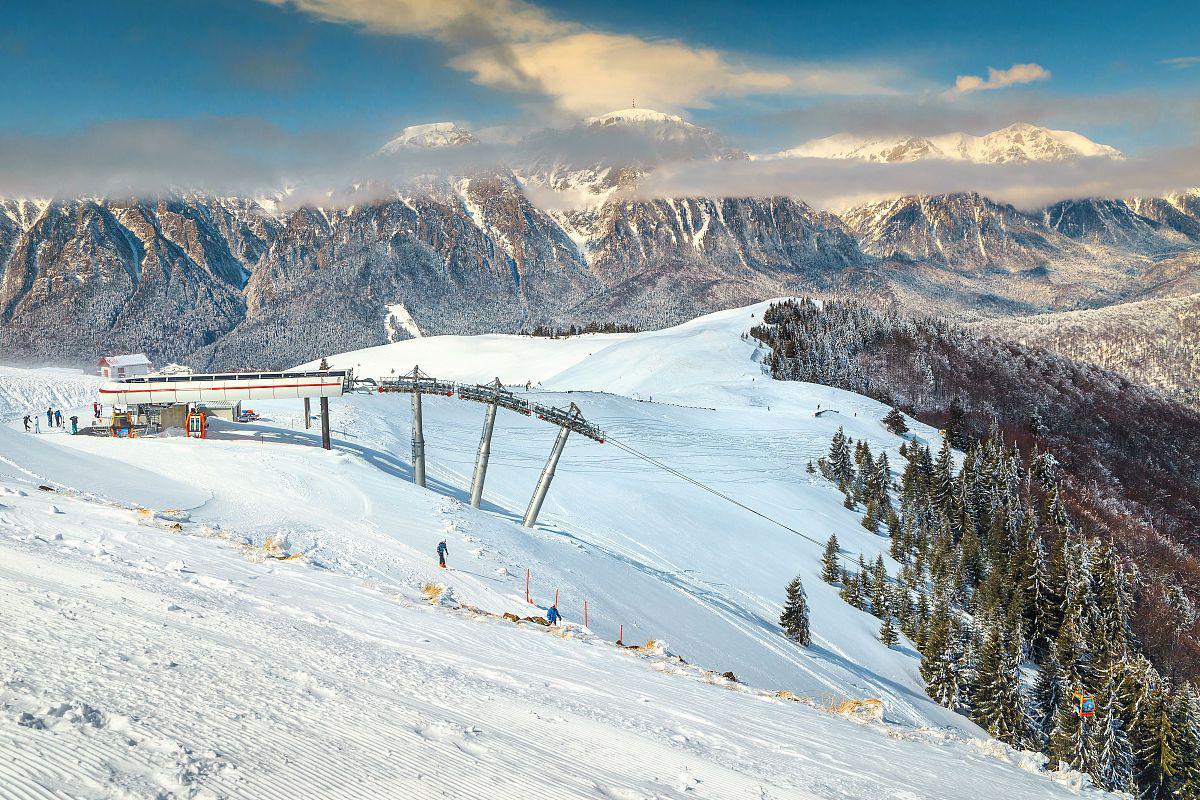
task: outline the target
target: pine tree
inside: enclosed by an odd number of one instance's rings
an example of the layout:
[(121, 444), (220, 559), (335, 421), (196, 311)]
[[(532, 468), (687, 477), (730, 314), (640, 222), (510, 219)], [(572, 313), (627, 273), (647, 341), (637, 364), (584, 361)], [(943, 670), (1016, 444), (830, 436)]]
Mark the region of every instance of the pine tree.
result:
[(1178, 800), (1200, 800), (1200, 704), (1192, 684), (1185, 684), (1176, 691), (1172, 700), (1171, 713), (1172, 727), (1177, 741), (1178, 765), (1174, 777), (1174, 797)]
[(854, 475), (854, 470), (849, 443), (843, 428), (839, 427), (832, 439), (830, 449), (826, 461), (828, 471), (826, 476), (837, 484), (841, 490), (845, 491), (853, 481)]
[(1005, 621), (996, 616), (989, 624), (978, 660), (976, 681), (972, 694), (972, 719), (997, 739), (1018, 748), (1027, 745), (1028, 735), (1025, 717), (1025, 700), (1021, 690), (1019, 666), (1020, 642), (1013, 642)]
[(891, 648), (898, 642), (898, 637), (897, 632), (893, 624), (893, 616), (888, 609), (883, 612), (883, 621), (880, 628), (879, 634), (880, 640), (886, 647)]
[(1056, 714), (1061, 707), (1070, 700), (1064, 681), (1061, 668), (1052, 652), (1045, 659), (1039, 670), (1033, 693), (1033, 710), (1031, 715), (1035, 724), (1034, 736), (1039, 750), (1046, 752), (1056, 719)]
[(840, 546), (835, 533), (827, 541), (822, 558), (822, 568), (821, 579), (826, 582), (832, 584), (839, 580), (841, 573), (839, 560)]
[(881, 554), (873, 564), (870, 570), (870, 600), (873, 613), (877, 616), (883, 615), (890, 606), (888, 598), (889, 590), (888, 580), (885, 566)]
[(853, 607), (862, 610), (865, 608), (865, 600), (863, 592), (862, 579), (862, 573), (854, 573), (844, 572), (842, 580), (843, 586), (839, 593), (842, 599)]
[(945, 708), (957, 709), (961, 703), (962, 668), (958, 626), (948, 602), (944, 597), (938, 599), (931, 613), (919, 669), (926, 683), (926, 693)]
[(895, 434), (900, 435), (907, 433), (909, 429), (905, 421), (903, 414), (893, 407), (883, 418), (883, 423), (888, 430)]
[(949, 419), (945, 425), (945, 437), (955, 448), (964, 449), (968, 443), (967, 433), (965, 427), (965, 412), (958, 399), (954, 397), (951, 401), (949, 409)]
[(932, 474), (930, 480), (930, 494), (936, 508), (948, 513), (951, 507), (954, 490), (953, 469), (953, 458), (948, 438), (944, 439), (936, 461), (933, 466)]
[(1139, 769), (1137, 781), (1142, 800), (1171, 800), (1180, 758), (1177, 735), (1173, 726), (1167, 699), (1164, 692), (1158, 687), (1148, 698), (1149, 704), (1144, 713), (1146, 724), (1145, 736), (1140, 743), (1141, 748), (1137, 754)]
[(871, 498), (867, 503), (866, 512), (861, 521), (862, 526), (872, 533), (878, 534), (880, 522), (879, 515), (879, 505), (875, 499)]
[(1109, 791), (1130, 792), (1134, 791), (1134, 759), (1133, 750), (1118, 709), (1117, 683), (1110, 669), (1106, 674), (1104, 687), (1096, 697), (1096, 713), (1088, 727), (1088, 733), (1093, 739), (1091, 747), (1096, 759), (1095, 770), (1092, 774), (1099, 786)]
[(788, 638), (800, 645), (807, 646), (811, 643), (809, 624), (809, 614), (806, 597), (800, 577), (796, 576), (786, 587), (786, 601), (780, 618), (780, 622)]

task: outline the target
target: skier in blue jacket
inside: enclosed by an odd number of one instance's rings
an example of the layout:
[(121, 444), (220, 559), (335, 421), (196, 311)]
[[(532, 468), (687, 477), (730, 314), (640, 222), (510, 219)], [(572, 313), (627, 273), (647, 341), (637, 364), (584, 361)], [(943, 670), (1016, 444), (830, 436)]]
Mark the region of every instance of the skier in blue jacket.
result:
[(556, 625), (561, 618), (561, 616), (556, 606), (551, 606), (547, 614), (547, 618), (550, 625)]
[(437, 547), (437, 552), (439, 559), (439, 566), (442, 568), (446, 568), (446, 557), (448, 554), (448, 548), (445, 540), (442, 540)]

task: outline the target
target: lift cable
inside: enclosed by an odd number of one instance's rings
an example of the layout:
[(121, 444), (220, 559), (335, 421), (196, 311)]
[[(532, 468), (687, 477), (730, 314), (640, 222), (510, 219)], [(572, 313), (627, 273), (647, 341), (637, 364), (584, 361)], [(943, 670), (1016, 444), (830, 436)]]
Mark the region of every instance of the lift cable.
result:
[(610, 434), (606, 434), (606, 442), (610, 443), (638, 458), (654, 466), (664, 470), (686, 482), (713, 494), (723, 499), (819, 546), (824, 547), (825, 543), (819, 541), (798, 530), (751, 507), (710, 486), (701, 482), (658, 460), (614, 438)]

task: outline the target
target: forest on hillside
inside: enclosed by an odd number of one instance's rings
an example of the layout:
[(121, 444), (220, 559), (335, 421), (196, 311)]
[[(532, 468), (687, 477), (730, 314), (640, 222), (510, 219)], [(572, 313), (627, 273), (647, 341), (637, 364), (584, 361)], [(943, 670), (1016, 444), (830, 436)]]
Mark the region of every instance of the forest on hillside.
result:
[[(1200, 797), (1200, 703), (1194, 679), (1163, 674), (1148, 658), (1133, 625), (1134, 581), (1115, 547), (1069, 513), (1062, 497), (1063, 475), (1055, 458), (1044, 450), (1027, 459), (995, 427), (983, 441), (970, 444), (960, 466), (945, 439), (935, 458), (928, 445), (912, 438), (899, 449), (904, 462), (897, 482), (886, 453), (873, 454), (865, 441), (854, 442), (839, 428), (825, 457), (806, 467), (838, 486), (849, 509), (863, 511), (862, 527), (890, 539), (889, 554), (901, 567), (892, 579), (880, 555), (872, 564), (850, 562), (833, 535), (827, 541), (821, 578), (839, 588), (843, 601), (880, 619), (879, 640), (889, 648), (898, 644), (897, 629), (917, 648), (928, 695), (941, 704), (966, 715), (996, 738), (1019, 749), (1044, 752), (1051, 768), (1069, 768), (1088, 774), (1099, 787), (1152, 800)], [(880, 422), (899, 435), (907, 433), (905, 418), (893, 408)], [(807, 623), (790, 626), (794, 641), (805, 645)], [(789, 601), (803, 596), (798, 580), (788, 587)]]
[(1142, 650), (1162, 673), (1178, 680), (1200, 678), (1200, 412), (1104, 369), (1079, 363), (1044, 349), (980, 335), (940, 319), (875, 310), (853, 301), (814, 301), (806, 299), (773, 304), (751, 335), (769, 349), (764, 360), (774, 378), (821, 383), (868, 395), (945, 430), (954, 447), (967, 451), (993, 434), (1030, 462), (1052, 458), (1056, 466), (1061, 505), (1085, 535), (1113, 545), (1133, 578), (1132, 627)]

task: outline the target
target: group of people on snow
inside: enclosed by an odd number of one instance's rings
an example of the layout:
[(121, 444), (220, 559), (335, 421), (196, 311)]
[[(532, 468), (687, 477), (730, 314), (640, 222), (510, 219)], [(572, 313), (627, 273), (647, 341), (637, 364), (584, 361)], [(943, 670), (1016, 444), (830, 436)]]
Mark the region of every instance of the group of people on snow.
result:
[[(48, 406), (45, 412), (48, 429), (59, 428), (63, 427), (63, 414), (61, 410)], [(23, 422), (25, 432), (41, 433), (41, 427), (40, 422), (41, 414), (36, 413), (24, 415)], [(71, 434), (78, 433), (78, 418), (75, 414), (67, 418), (71, 425)]]
[[(447, 568), (446, 558), (449, 552), (446, 540), (442, 539), (438, 544), (436, 550), (439, 562), (439, 567), (445, 569)], [(550, 607), (547, 613), (546, 618), (550, 625), (557, 625), (562, 618), (555, 604)]]

